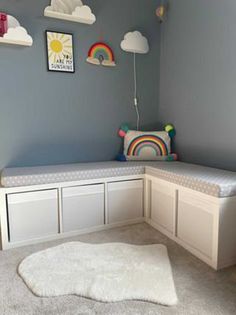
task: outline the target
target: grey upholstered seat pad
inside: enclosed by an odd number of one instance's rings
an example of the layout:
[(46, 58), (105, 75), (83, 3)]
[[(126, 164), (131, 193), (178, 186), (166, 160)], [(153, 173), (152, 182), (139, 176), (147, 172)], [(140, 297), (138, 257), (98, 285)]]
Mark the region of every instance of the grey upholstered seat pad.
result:
[(177, 184), (195, 190), (202, 192), (206, 194), (221, 198), (224, 197), (236, 196), (236, 173), (228, 171), (197, 165), (180, 162), (170, 162), (166, 163), (157, 163), (159, 164), (153, 167), (146, 166), (146, 172), (147, 174), (156, 176), (160, 178)]
[(140, 175), (146, 173), (189, 188), (217, 197), (227, 197), (236, 195), (236, 173), (227, 171), (180, 162), (124, 162), (108, 161), (110, 162), (86, 163), (52, 166), (32, 167), (8, 168), (3, 170), (1, 178), (1, 184), (5, 187), (11, 187), (26, 186), (71, 181), (85, 180), (133, 175)]
[(125, 163), (114, 161), (110, 161), (106, 162), (88, 163), (83, 163), (63, 165), (44, 166), (36, 167), (27, 167), (11, 168), (7, 168), (2, 171), (1, 182), (2, 186), (7, 187), (14, 187), (30, 185), (45, 184), (53, 183), (70, 181), (87, 180), (101, 178), (114, 177), (130, 175), (136, 175), (144, 174), (146, 165), (154, 166), (156, 162), (145, 163), (147, 162), (130, 162)]

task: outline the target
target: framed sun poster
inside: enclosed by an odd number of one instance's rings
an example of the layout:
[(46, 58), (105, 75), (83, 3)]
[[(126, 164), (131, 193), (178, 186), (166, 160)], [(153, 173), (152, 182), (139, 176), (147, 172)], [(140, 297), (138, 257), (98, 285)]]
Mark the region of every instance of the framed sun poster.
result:
[(75, 71), (74, 61), (73, 46), (73, 35), (68, 33), (63, 33), (52, 31), (46, 31), (47, 56), (48, 62), (48, 71), (63, 72), (74, 73)]

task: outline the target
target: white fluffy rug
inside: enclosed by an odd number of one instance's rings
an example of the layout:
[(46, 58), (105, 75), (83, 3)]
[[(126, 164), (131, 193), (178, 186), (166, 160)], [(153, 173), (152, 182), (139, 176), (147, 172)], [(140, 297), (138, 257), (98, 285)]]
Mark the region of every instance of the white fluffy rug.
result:
[(177, 304), (177, 298), (169, 260), (166, 247), (162, 245), (156, 245), (138, 246), (119, 243), (101, 244), (95, 245), (76, 242), (71, 242), (39, 252), (28, 257), (19, 265), (18, 272), (25, 282), (35, 295), (42, 297), (51, 297), (74, 294), (104, 302), (114, 302), (133, 299), (147, 301), (169, 306)]

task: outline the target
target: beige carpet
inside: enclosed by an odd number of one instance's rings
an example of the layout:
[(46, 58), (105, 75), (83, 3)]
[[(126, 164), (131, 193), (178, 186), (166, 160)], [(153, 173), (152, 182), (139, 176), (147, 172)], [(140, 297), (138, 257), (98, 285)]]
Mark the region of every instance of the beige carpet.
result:
[(180, 247), (144, 223), (127, 227), (82, 236), (70, 239), (66, 241), (78, 241), (94, 243), (123, 242), (140, 245), (161, 243), (167, 246), (172, 266), (177, 293), (179, 300), (178, 305), (171, 307), (166, 307), (150, 303), (135, 301), (130, 301), (106, 304), (75, 296), (68, 296), (53, 298), (39, 298), (35, 296), (30, 292), (16, 272), (18, 264), (27, 256), (33, 253), (46, 248), (64, 243), (64, 240), (55, 242), (25, 247), (4, 252), (0, 252), (0, 315), (93, 315), (97, 314), (106, 315), (157, 315), (161, 314), (174, 315), (230, 315), (236, 314), (236, 266), (219, 272), (216, 272)]

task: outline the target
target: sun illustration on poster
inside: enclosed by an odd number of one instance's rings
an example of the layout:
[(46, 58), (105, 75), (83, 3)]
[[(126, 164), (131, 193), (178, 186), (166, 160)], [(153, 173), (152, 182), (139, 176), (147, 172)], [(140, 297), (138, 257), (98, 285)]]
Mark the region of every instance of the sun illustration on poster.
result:
[(48, 54), (48, 58), (49, 70), (58, 71), (74, 72), (73, 59), (73, 42), (72, 35), (70, 34), (59, 33), (53, 32), (47, 32), (47, 40)]

